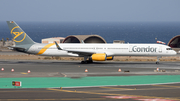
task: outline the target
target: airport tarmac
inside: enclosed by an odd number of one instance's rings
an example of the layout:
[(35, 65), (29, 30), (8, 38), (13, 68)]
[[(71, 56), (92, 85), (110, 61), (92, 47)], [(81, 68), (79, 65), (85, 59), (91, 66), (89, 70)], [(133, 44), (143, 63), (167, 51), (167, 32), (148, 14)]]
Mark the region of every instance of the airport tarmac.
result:
[(1, 89), (0, 92), (0, 101), (38, 101), (87, 101), (180, 101), (180, 83), (176, 83), (178, 84), (173, 84), (155, 85), (151, 85), (131, 86), (122, 86), (94, 87), (73, 88), (55, 88), (37, 89)]
[[(155, 64), (155, 62), (118, 62), (110, 61), (112, 62), (107, 61), (103, 62), (95, 62), (91, 64), (81, 64), (80, 61), (73, 61), (45, 60), (6, 60), (8, 61), (1, 60), (0, 63), (0, 68), (4, 68), (4, 71), (0, 71), (0, 77), (49, 77), (75, 77), (94, 76), (120, 76), (139, 75), (179, 75), (180, 73), (180, 63), (178, 62), (160, 62), (160, 64)], [(162, 72), (155, 72), (155, 71), (158, 67), (160, 71), (164, 71)], [(84, 72), (87, 68), (88, 72)], [(27, 73), (28, 71), (29, 69), (31, 73)], [(14, 69), (14, 72), (11, 72), (12, 69)], [(121, 72), (118, 72), (119, 69), (121, 69)]]
[[(166, 79), (170, 75), (179, 77), (180, 73), (180, 62), (161, 62), (158, 65), (153, 62), (117, 62), (111, 61), (99, 62), (95, 62), (91, 64), (81, 64), (80, 61), (76, 61), (44, 60), (0, 60), (0, 68), (4, 68), (4, 71), (0, 71), (0, 78), (6, 78), (4, 79), (13, 78), (23, 78), (42, 77), (65, 77), (79, 80), (79, 78), (88, 77), (134, 77), (141, 76), (141, 77), (158, 75), (158, 77), (162, 75), (162, 77), (167, 76), (163, 78)], [(121, 85), (112, 86), (84, 87), (72, 87), (52, 88), (32, 88), (26, 89), (28, 88), (4, 89), (0, 89), (0, 101), (5, 101), (9, 100), (18, 101), (29, 100), (27, 101), (41, 100), (50, 101), (54, 100), (59, 101), (66, 101), (64, 100), (73, 101), (71, 100), (80, 101), (104, 101), (102, 100), (111, 101), (117, 100), (128, 101), (180, 101), (180, 87), (179, 78), (177, 78), (178, 82), (174, 83), (162, 84), (156, 84), (134, 85), (125, 85), (127, 86)], [(158, 72), (154, 71), (158, 68), (165, 72)], [(84, 72), (86, 68), (89, 72)], [(12, 73), (12, 67), (15, 70)], [(29, 69), (32, 72), (27, 73)], [(117, 71), (121, 68), (121, 72)], [(80, 85), (83, 82), (79, 82)]]

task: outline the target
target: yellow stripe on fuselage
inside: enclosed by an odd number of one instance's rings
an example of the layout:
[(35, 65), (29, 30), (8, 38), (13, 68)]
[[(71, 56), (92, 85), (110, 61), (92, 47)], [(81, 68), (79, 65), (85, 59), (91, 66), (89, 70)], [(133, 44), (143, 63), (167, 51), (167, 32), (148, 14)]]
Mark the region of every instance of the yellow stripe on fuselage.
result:
[(38, 55), (40, 55), (44, 53), (47, 49), (53, 45), (55, 45), (55, 43), (50, 43), (52, 44), (49, 44), (43, 47), (37, 54)]

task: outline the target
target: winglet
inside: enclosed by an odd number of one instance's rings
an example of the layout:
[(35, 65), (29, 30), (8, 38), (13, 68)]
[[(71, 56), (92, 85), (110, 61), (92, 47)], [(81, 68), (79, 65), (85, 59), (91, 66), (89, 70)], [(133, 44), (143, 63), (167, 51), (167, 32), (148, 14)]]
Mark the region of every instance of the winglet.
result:
[(64, 50), (61, 48), (60, 47), (57, 43), (58, 42), (54, 41), (58, 50)]

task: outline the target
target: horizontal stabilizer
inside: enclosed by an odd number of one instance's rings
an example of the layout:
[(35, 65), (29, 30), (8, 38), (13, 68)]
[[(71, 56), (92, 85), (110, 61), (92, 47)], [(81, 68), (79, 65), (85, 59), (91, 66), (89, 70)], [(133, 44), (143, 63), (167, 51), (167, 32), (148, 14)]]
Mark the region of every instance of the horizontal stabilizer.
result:
[(26, 50), (26, 48), (18, 47), (8, 47), (9, 49), (21, 52), (25, 52)]

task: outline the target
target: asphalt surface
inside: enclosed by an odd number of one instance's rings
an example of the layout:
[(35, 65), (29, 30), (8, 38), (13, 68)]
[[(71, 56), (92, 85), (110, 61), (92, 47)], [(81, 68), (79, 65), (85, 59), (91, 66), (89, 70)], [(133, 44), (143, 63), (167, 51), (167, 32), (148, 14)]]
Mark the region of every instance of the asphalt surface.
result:
[(27, 54), (20, 52), (8, 50), (2, 50), (4, 51), (0, 51), (0, 55), (27, 55)]
[(118, 86), (110, 87), (112, 86), (106, 87), (100, 87), (80, 88), (59, 88), (35, 89), (1, 89), (0, 92), (0, 101), (28, 101), (26, 100), (31, 101), (37, 100), (42, 101), (75, 101), (106, 101), (133, 101), (179, 101), (180, 99), (180, 83), (176, 84), (172, 84), (158, 85), (152, 85), (132, 86)]
[[(0, 78), (25, 77), (70, 77), (74, 78), (90, 76), (119, 76), (150, 75), (180, 75), (180, 62), (161, 62), (158, 65), (153, 62), (115, 62), (111, 61), (101, 62), (95, 62), (91, 64), (81, 64), (80, 61), (73, 61), (41, 60), (8, 60), (6, 61), (1, 59), (0, 64), (0, 68), (4, 68), (4, 71), (0, 71)], [(77, 88), (56, 88), (34, 89), (24, 89), (26, 88), (21, 89), (15, 88), (17, 89), (0, 89), (0, 101), (22, 101), (26, 100), (31, 101), (35, 100), (52, 101), (54, 100), (59, 101), (73, 101), (71, 100), (80, 101), (102, 101), (100, 100), (113, 101), (119, 100), (126, 101), (176, 101), (180, 100), (180, 82), (175, 84), (152, 85), (120, 86), (97, 87)], [(165, 72), (158, 72), (154, 71), (158, 68)], [(84, 72), (86, 68), (89, 72)], [(32, 73), (27, 73), (29, 69)], [(15, 70), (12, 73), (12, 67)], [(117, 71), (121, 68), (121, 72)]]
[[(180, 63), (178, 62), (160, 62), (160, 64), (155, 64), (155, 62), (108, 62), (110, 61), (102, 62), (95, 62), (91, 64), (81, 64), (80, 61), (68, 61), (48, 60), (27, 60), (23, 61), (13, 60), (6, 60), (8, 61), (1, 60), (0, 63), (0, 69), (4, 68), (4, 71), (0, 71), (0, 77), (49, 77), (75, 77), (94, 76), (120, 76), (139, 75), (167, 75), (171, 74), (173, 75), (180, 74)], [(158, 67), (160, 71), (165, 71), (163, 72), (154, 72)], [(84, 72), (87, 68), (88, 72)], [(31, 73), (27, 73), (28, 71), (29, 69)], [(11, 72), (12, 69), (14, 69), (14, 72)], [(119, 69), (121, 69), (121, 72), (118, 72)]]

